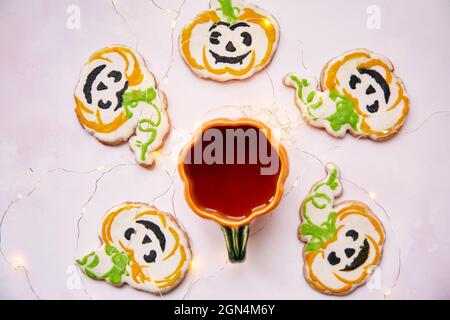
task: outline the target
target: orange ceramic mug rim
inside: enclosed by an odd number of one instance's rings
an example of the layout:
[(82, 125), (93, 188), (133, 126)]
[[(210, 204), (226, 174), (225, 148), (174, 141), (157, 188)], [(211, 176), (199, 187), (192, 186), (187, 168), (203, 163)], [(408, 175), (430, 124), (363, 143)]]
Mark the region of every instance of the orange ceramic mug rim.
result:
[[(250, 224), (256, 217), (263, 215), (273, 210), (280, 203), (284, 189), (284, 183), (288, 174), (288, 163), (287, 154), (283, 146), (279, 143), (274, 141), (271, 130), (264, 124), (256, 120), (249, 118), (227, 119), (229, 118), (218, 118), (204, 123), (201, 127), (197, 129), (191, 141), (185, 146), (180, 154), (178, 165), (179, 173), (184, 184), (184, 192), (185, 198), (188, 204), (193, 211), (200, 216), (206, 219), (212, 220), (223, 226), (230, 227), (238, 227)], [(207, 129), (218, 126), (244, 126), (247, 125), (255, 127), (266, 130), (266, 137), (271, 145), (278, 153), (281, 167), (277, 183), (275, 194), (269, 205), (262, 207), (251, 212), (251, 214), (243, 219), (237, 220), (228, 218), (215, 211), (202, 208), (197, 206), (193, 200), (190, 193), (190, 182), (184, 170), (184, 160), (188, 152)]]

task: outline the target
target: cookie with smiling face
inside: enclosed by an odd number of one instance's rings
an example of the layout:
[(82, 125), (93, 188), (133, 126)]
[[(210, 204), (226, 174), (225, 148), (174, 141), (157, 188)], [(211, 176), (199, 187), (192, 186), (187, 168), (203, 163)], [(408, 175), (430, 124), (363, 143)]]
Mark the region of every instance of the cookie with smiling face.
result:
[(347, 294), (363, 284), (380, 261), (382, 253), (385, 236), (383, 225), (366, 205), (358, 201), (345, 201), (335, 205), (334, 200), (342, 194), (342, 186), (339, 180), (339, 169), (333, 164), (327, 164), (327, 177), (315, 184), (303, 202), (300, 209), (302, 222), (298, 233), (300, 240), (306, 243), (303, 251), (304, 265), (304, 277), (312, 287), (320, 292), (335, 295), (342, 295)]
[(93, 54), (83, 68), (75, 92), (76, 114), (81, 125), (91, 134), (101, 142), (108, 145), (116, 145), (128, 141), (138, 163), (143, 166), (151, 166), (154, 160), (153, 153), (161, 147), (170, 127), (166, 107), (167, 103), (164, 93), (158, 90), (153, 76), (147, 69), (141, 56), (132, 49), (124, 46), (116, 45), (99, 50)]
[(314, 79), (302, 78), (294, 74), (288, 74), (284, 79), (285, 84), (296, 89), (296, 103), (306, 122), (315, 127), (323, 128), (331, 135), (342, 138), (348, 131), (356, 136), (366, 137), (378, 141), (387, 140), (397, 133), (401, 128), (406, 118), (409, 108), (409, 101), (402, 80), (395, 76), (393, 64), (386, 58), (380, 55), (364, 49), (358, 49), (344, 54), (331, 60), (324, 68), (321, 75), (320, 90), (317, 90), (317, 84)]
[(120, 286), (126, 283), (134, 288), (156, 294), (161, 294), (169, 291), (176, 287), (184, 278), (189, 269), (192, 256), (187, 235), (174, 217), (155, 208), (145, 203), (129, 202), (111, 209), (103, 220), (100, 237), (103, 243), (100, 248), (75, 261), (83, 272), (91, 278), (98, 280), (104, 280), (115, 286)]
[(250, 77), (255, 73), (261, 70), (269, 64), (276, 50), (280, 34), (278, 23), (272, 15), (257, 6), (238, 0), (210, 0), (210, 10), (198, 14), (193, 21), (184, 27), (179, 38), (179, 45), (183, 59), (193, 72), (201, 77), (219, 81), (226, 81), (236, 79), (245, 79)]

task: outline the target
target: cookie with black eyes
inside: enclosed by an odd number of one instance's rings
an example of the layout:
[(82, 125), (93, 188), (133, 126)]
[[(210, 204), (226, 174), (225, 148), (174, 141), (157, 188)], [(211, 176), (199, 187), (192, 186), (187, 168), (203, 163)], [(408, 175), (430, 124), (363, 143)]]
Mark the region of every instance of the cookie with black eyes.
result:
[(115, 145), (128, 141), (138, 163), (143, 166), (153, 165), (155, 152), (162, 146), (170, 127), (168, 115), (166, 111), (167, 101), (165, 94), (158, 89), (154, 77), (146, 67), (142, 57), (132, 49), (124, 46), (116, 45), (99, 50), (92, 55), (81, 71), (80, 78), (75, 91), (76, 115), (83, 128), (104, 144)]
[(333, 201), (342, 194), (342, 188), (339, 169), (335, 165), (330, 163), (327, 167), (327, 177), (315, 184), (301, 205), (301, 223), (298, 234), (301, 241), (306, 243), (303, 251), (304, 265), (304, 276), (308, 283), (315, 289), (323, 293), (337, 295), (348, 294), (366, 282), (373, 270), (379, 263), (382, 255), (385, 233), (382, 223), (364, 203), (357, 201), (345, 201), (337, 204)]
[(201, 77), (219, 81), (248, 78), (268, 65), (276, 51), (280, 34), (278, 23), (271, 14), (255, 5), (238, 0), (210, 0), (210, 10), (201, 13), (189, 24), (184, 27), (179, 38), (179, 44), (183, 58), (186, 63), (194, 73)]
[(86, 275), (97, 280), (104, 280), (115, 286), (120, 286), (126, 283), (134, 288), (156, 294), (161, 294), (169, 291), (176, 287), (184, 278), (189, 270), (192, 257), (188, 236), (174, 216), (161, 211), (148, 204), (135, 202), (127, 202), (108, 211), (103, 220), (100, 237), (103, 243), (100, 248), (89, 253), (75, 262)]
[(365, 49), (357, 49), (343, 54), (329, 61), (322, 71), (319, 90), (315, 79), (301, 77), (294, 74), (288, 74), (284, 79), (285, 84), (296, 89), (295, 101), (306, 122), (313, 126), (324, 129), (331, 135), (342, 138), (348, 131), (356, 137), (366, 137), (376, 141), (381, 141), (389, 139), (399, 131), (403, 125), (409, 110), (409, 100), (402, 80), (394, 75), (394, 67), (390, 61), (383, 56)]

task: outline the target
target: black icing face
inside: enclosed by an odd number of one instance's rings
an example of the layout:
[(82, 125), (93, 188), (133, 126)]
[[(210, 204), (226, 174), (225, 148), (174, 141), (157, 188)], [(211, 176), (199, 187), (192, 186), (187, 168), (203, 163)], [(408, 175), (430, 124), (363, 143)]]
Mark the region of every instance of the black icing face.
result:
[(362, 239), (359, 233), (356, 230), (350, 229), (345, 232), (345, 239), (339, 240), (336, 240), (344, 245), (339, 248), (335, 246), (327, 253), (326, 258), (328, 262), (331, 266), (336, 267), (341, 271), (351, 271), (356, 269), (364, 264), (367, 260), (369, 255), (370, 247), (369, 243), (367, 239)]
[(129, 248), (133, 249), (135, 259), (141, 264), (150, 264), (158, 261), (158, 258), (162, 256), (166, 248), (166, 237), (158, 225), (148, 220), (137, 220), (135, 226), (127, 229), (124, 231), (125, 244)]
[(103, 64), (96, 67), (90, 71), (86, 78), (86, 81), (83, 87), (83, 91), (86, 102), (90, 105), (92, 105), (104, 110), (116, 111), (122, 107), (123, 99), (122, 100), (123, 93), (128, 89), (128, 82), (122, 71), (116, 70), (105, 64)]
[(252, 51), (253, 38), (250, 25), (244, 22), (239, 22), (232, 25), (225, 22), (220, 22), (215, 24), (209, 29), (210, 35), (208, 47), (208, 51), (216, 65), (224, 64), (233, 65), (243, 65), (250, 60), (249, 57)]
[(387, 107), (389, 102), (391, 93), (390, 88), (384, 77), (377, 71), (373, 69), (357, 68), (356, 72), (352, 73), (348, 81), (348, 86), (352, 95), (358, 99), (359, 103), (359, 107), (361, 111), (369, 115), (374, 115), (380, 111), (384, 111)]

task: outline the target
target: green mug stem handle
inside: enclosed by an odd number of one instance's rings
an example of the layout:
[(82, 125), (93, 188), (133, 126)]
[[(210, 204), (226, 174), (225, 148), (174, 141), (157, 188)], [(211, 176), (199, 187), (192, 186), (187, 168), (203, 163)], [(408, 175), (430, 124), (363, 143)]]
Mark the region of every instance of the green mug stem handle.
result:
[(230, 227), (222, 226), (222, 230), (225, 238), (228, 253), (229, 261), (232, 263), (239, 263), (245, 261), (246, 252), (246, 248), (248, 240), (249, 234), (249, 224), (244, 226), (236, 227)]

